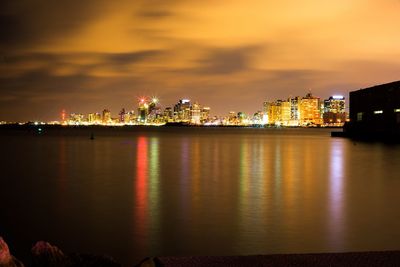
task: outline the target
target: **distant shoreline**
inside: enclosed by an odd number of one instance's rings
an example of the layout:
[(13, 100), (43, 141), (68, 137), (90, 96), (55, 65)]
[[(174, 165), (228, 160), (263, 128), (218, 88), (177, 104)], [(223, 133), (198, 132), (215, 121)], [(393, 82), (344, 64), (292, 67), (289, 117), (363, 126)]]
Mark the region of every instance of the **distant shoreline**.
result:
[(173, 127), (192, 128), (247, 128), (274, 129), (343, 129), (343, 126), (285, 126), (263, 125), (197, 125), (182, 123), (169, 123), (162, 125), (72, 125), (50, 124), (41, 124), (27, 123), (23, 124), (17, 123), (8, 123), (4, 124), (0, 124), (0, 129), (16, 129), (14, 130), (22, 129), (36, 129), (40, 128), (47, 129), (123, 129), (146, 128), (160, 128), (158, 127), (167, 128)]

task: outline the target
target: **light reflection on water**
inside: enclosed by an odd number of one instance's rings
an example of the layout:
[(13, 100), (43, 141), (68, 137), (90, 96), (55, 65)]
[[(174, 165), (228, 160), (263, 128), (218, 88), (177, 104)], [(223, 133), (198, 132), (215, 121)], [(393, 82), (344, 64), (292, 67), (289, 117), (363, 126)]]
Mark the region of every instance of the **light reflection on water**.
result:
[[(400, 212), (397, 203), (400, 192), (400, 148), (380, 144), (353, 143), (345, 139), (329, 138), (329, 131), (306, 129), (278, 131), (274, 130), (228, 129), (224, 130), (202, 129), (162, 129), (150, 132), (104, 133), (91, 140), (86, 136), (72, 136), (8, 137), (0, 140), (2, 146), (11, 152), (0, 160), (8, 188), (0, 187), (0, 202), (5, 203), (11, 199), (16, 199), (16, 205), (4, 206), (0, 224), (0, 234), (12, 241), (15, 248), (26, 249), (36, 240), (46, 239), (69, 251), (81, 251), (112, 255), (127, 265), (148, 256), (159, 255), (214, 255), (288, 253), (400, 249), (400, 232), (397, 223), (400, 219)], [(25, 162), (25, 168), (18, 168), (15, 162)]]
[(332, 243), (332, 248), (340, 249), (342, 244), (343, 234), (343, 221), (344, 207), (343, 203), (344, 187), (343, 189), (344, 170), (346, 166), (346, 157), (345, 153), (344, 142), (338, 141), (331, 142), (330, 160), (329, 185), (329, 215), (330, 219), (328, 220), (329, 224), (329, 237)]

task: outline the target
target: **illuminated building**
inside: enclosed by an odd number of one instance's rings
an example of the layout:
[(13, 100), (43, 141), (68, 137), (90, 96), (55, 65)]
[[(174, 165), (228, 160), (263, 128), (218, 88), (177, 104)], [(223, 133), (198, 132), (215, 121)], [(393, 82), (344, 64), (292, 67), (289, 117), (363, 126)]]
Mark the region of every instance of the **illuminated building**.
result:
[(287, 101), (281, 101), (281, 117), (280, 124), (286, 126), (288, 125), (291, 119), (291, 102)]
[(97, 122), (96, 118), (96, 114), (94, 113), (89, 113), (88, 116), (88, 123), (91, 124), (95, 124)]
[(210, 112), (210, 107), (203, 107), (201, 110), (201, 122), (203, 122), (203, 123), (208, 121), (209, 120)]
[(300, 123), (302, 126), (315, 125), (320, 125), (321, 123), (320, 101), (320, 99), (316, 97), (315, 97), (310, 93), (307, 94), (307, 95), (300, 100), (299, 107), (300, 119)]
[(190, 122), (193, 124), (200, 124), (201, 118), (201, 106), (196, 102), (190, 107), (190, 111), (191, 115), (190, 118)]
[(280, 124), (282, 120), (282, 105), (281, 107), (282, 101), (280, 100), (276, 100), (278, 101), (270, 102), (264, 102), (264, 108), (267, 115), (267, 123), (273, 125), (280, 125)]
[(133, 124), (132, 123), (136, 122), (136, 117), (134, 111), (130, 111), (126, 113), (125, 116), (125, 121), (124, 119), (125, 123)]
[(77, 124), (77, 125), (82, 123), (84, 119), (84, 115), (82, 114), (71, 113), (69, 117), (69, 124)]
[(191, 110), (190, 112), (191, 107), (191, 103), (189, 99), (181, 99), (174, 107), (174, 112), (177, 121), (186, 121), (186, 122), (190, 121), (191, 117)]
[(255, 124), (263, 124), (263, 112), (261, 111), (256, 111), (258, 112), (254, 113), (252, 120), (252, 123)]
[(263, 101), (263, 120), (265, 124), (269, 124), (269, 108), (270, 102), (265, 101), (264, 103)]
[(61, 120), (62, 124), (65, 124), (66, 122), (66, 111), (64, 110), (62, 110), (61, 115)]
[(100, 124), (102, 120), (102, 115), (101, 114), (97, 112), (96, 114), (95, 112), (95, 118), (96, 124)]
[(236, 117), (236, 112), (232, 111), (230, 111), (227, 119), (225, 123), (225, 124), (232, 125), (238, 124), (237, 115)]
[(328, 99), (324, 100), (323, 111), (323, 120), (324, 124), (328, 125), (337, 126), (343, 126), (346, 119), (345, 104), (345, 99), (343, 96), (339, 95), (333, 95), (335, 96), (330, 96)]
[(138, 111), (138, 118), (137, 118), (139, 123), (145, 123), (147, 122), (147, 118), (149, 113), (149, 106), (145, 98), (141, 98), (139, 102)]
[(268, 120), (267, 123), (271, 125), (274, 125), (277, 120), (277, 114), (280, 113), (280, 108), (281, 107), (277, 106), (276, 102), (266, 102), (264, 105), (265, 109), (266, 107), (266, 112)]
[(111, 112), (107, 109), (104, 109), (102, 113), (102, 120), (103, 124), (108, 124), (112, 122), (111, 116)]
[(149, 111), (148, 122), (151, 123), (159, 123), (164, 122), (163, 115), (163, 114), (159, 105), (159, 101), (157, 98), (153, 97), (151, 100), (151, 102), (149, 104)]
[(121, 123), (125, 123), (125, 115), (126, 113), (125, 108), (121, 108), (123, 109), (119, 112), (119, 122)]
[(299, 125), (300, 115), (299, 106), (300, 98), (298, 97), (292, 97), (288, 100), (290, 103), (291, 110), (290, 113), (290, 117), (289, 126), (297, 126)]
[(174, 113), (171, 107), (166, 107), (164, 111), (164, 118), (166, 122), (171, 122), (173, 121)]
[(245, 122), (247, 121), (246, 114), (242, 112), (238, 112), (237, 114), (237, 118), (239, 126), (241, 124), (247, 123)]

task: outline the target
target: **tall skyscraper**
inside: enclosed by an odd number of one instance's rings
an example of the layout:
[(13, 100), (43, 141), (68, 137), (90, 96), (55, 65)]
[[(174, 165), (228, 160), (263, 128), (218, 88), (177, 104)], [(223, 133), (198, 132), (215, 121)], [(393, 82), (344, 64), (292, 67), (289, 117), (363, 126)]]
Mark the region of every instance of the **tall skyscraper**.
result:
[(119, 121), (120, 123), (124, 123), (125, 121), (125, 115), (126, 113), (125, 108), (121, 108), (123, 109), (119, 112)]
[(172, 122), (174, 117), (174, 113), (171, 107), (166, 107), (164, 111), (164, 120), (167, 122)]
[(201, 110), (201, 122), (203, 123), (208, 121), (209, 120), (210, 112), (210, 107), (203, 107)]
[(190, 112), (191, 116), (190, 121), (192, 124), (200, 124), (201, 120), (201, 107), (196, 101), (190, 108)]
[(320, 104), (320, 100), (318, 97), (314, 97), (310, 92), (304, 97), (300, 100), (299, 108), (300, 112), (300, 123), (302, 126), (315, 125), (319, 125), (322, 123), (321, 119)]
[(191, 103), (189, 99), (181, 99), (174, 107), (174, 112), (177, 117), (176, 120), (179, 121), (186, 121), (186, 122), (190, 121), (191, 115), (191, 110), (190, 112), (191, 107)]
[(141, 98), (139, 102), (138, 109), (138, 122), (141, 123), (146, 123), (147, 121), (148, 116), (149, 112), (149, 105), (146, 100), (145, 98)]
[(104, 109), (102, 113), (102, 120), (103, 124), (108, 124), (112, 122), (111, 116), (111, 112), (107, 109)]
[(300, 101), (300, 97), (296, 96), (298, 97), (290, 97), (289, 99), (291, 108), (290, 119), (289, 125), (292, 126), (298, 126), (299, 124), (300, 116), (299, 105)]
[(88, 116), (88, 123), (91, 124), (95, 124), (96, 122), (96, 114), (94, 113), (89, 113)]

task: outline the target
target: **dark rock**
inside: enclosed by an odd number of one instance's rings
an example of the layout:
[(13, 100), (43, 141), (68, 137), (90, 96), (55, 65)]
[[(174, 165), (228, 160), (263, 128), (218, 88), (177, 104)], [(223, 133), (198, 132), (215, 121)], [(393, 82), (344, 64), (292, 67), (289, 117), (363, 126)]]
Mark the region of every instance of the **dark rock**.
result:
[(114, 260), (108, 256), (101, 256), (86, 254), (71, 254), (67, 255), (62, 252), (58, 247), (54, 246), (49, 243), (42, 241), (40, 241), (35, 244), (31, 251), (32, 255), (32, 267), (120, 267), (121, 265)]
[(10, 254), (10, 252), (7, 243), (2, 239), (4, 238), (0, 237), (0, 267), (24, 267), (24, 265), (20, 261)]
[(64, 254), (58, 247), (54, 246), (47, 242), (40, 241), (35, 244), (31, 250), (32, 258), (32, 267), (52, 267), (59, 266), (63, 267), (68, 265), (68, 258)]

